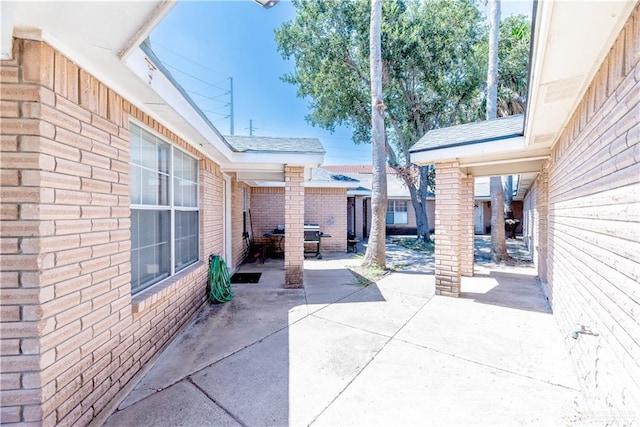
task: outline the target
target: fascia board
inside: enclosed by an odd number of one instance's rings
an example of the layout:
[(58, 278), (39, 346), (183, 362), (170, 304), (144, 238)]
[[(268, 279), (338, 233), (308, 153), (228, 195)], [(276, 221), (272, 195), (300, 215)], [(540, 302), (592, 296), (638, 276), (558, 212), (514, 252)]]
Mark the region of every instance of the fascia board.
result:
[[(176, 114), (183, 118), (187, 124), (187, 129), (183, 129), (175, 123), (167, 126), (196, 148), (207, 153), (215, 161), (220, 164), (228, 163), (234, 154), (216, 131), (212, 129), (209, 125), (182, 95), (169, 79), (152, 65), (143, 51), (138, 47), (125, 59), (125, 63), (134, 74), (144, 82), (163, 100), (166, 105), (174, 110)], [(138, 104), (145, 105), (144, 100), (137, 100)], [(215, 149), (209, 151), (204, 147)]]
[[(273, 164), (286, 165), (313, 166), (315, 167), (321, 165), (324, 161), (324, 154), (306, 153), (278, 152), (242, 152), (240, 153), (233, 153), (230, 157), (230, 161), (234, 163), (252, 163), (258, 165), (273, 163)], [(226, 169), (233, 169), (233, 165), (228, 165)]]
[(441, 161), (456, 159), (463, 159), (467, 162), (472, 161), (473, 157), (477, 156), (481, 157), (493, 154), (523, 151), (523, 157), (527, 157), (524, 151), (526, 144), (525, 139), (522, 135), (514, 138), (510, 138), (480, 143), (461, 145), (453, 147), (417, 152), (411, 154), (411, 162), (418, 164), (429, 164)]

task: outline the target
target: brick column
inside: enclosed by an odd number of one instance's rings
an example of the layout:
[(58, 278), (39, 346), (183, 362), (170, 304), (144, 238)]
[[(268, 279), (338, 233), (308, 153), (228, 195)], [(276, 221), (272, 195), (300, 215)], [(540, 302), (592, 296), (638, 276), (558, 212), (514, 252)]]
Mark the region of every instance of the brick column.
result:
[(536, 212), (535, 219), (536, 223), (534, 226), (534, 260), (537, 260), (537, 270), (539, 277), (542, 282), (547, 283), (547, 260), (548, 254), (547, 250), (548, 246), (548, 220), (549, 216), (548, 207), (548, 163), (544, 163), (542, 171), (538, 175), (538, 188), (536, 192), (535, 208)]
[(355, 207), (354, 205), (355, 213), (355, 218), (354, 231), (356, 238), (363, 239), (364, 215), (364, 204), (363, 206), (364, 201), (363, 196), (355, 196)]
[(474, 273), (474, 203), (475, 199), (474, 194), (474, 177), (470, 174), (461, 180), (461, 184), (460, 195), (461, 193), (460, 206), (461, 211), (460, 220), (460, 245), (461, 267), (461, 276), (472, 277)]
[(299, 288), (303, 287), (304, 241), (304, 189), (302, 185), (304, 178), (304, 167), (300, 166), (285, 166), (285, 192), (284, 196), (285, 200), (285, 288)]
[(463, 191), (467, 186), (463, 182), (465, 176), (460, 169), (458, 162), (445, 162), (436, 164), (436, 180), (435, 233), (436, 237), (435, 250), (435, 265), (436, 295), (440, 295), (458, 297), (460, 293), (461, 273), (461, 255), (463, 226), (460, 218), (467, 212), (462, 209)]

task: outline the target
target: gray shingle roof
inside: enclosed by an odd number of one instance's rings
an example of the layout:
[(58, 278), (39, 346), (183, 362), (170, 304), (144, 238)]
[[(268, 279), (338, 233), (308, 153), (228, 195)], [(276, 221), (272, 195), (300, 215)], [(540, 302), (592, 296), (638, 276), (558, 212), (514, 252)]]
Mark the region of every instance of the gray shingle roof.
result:
[(419, 152), (464, 145), (486, 142), (509, 138), (523, 135), (524, 123), (524, 115), (515, 115), (491, 120), (465, 124), (444, 128), (434, 129), (426, 133), (410, 150), (410, 152)]
[(334, 173), (328, 170), (321, 168), (312, 168), (312, 181), (334, 181), (355, 182), (359, 182), (359, 180), (346, 175)]
[(325, 151), (319, 139), (315, 138), (300, 138), (278, 137), (250, 136), (225, 136), (225, 138), (232, 148), (239, 152), (275, 152), (325, 154)]

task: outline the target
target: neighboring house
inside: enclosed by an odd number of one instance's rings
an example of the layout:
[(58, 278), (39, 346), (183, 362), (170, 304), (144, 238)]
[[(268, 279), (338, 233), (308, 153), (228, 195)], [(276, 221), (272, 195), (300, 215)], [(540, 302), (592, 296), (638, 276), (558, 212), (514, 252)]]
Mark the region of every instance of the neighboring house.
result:
[[(350, 177), (359, 181), (359, 187), (347, 191), (347, 229), (358, 238), (368, 237), (371, 224), (371, 205), (372, 165), (322, 165), (324, 169)], [(416, 218), (409, 191), (402, 179), (398, 177), (393, 169), (387, 165), (387, 194), (386, 235), (416, 235)], [(489, 177), (480, 177), (475, 180), (475, 234), (490, 234), (490, 204)], [(514, 217), (522, 221), (522, 202), (526, 189), (519, 184), (529, 182), (536, 174), (528, 174), (522, 177), (514, 175)], [(429, 230), (433, 232), (435, 225), (435, 197), (433, 193), (426, 198)], [(522, 233), (522, 224), (516, 228), (516, 233)]]
[[(317, 222), (332, 234), (325, 249), (346, 250), (346, 190), (358, 184), (350, 180), (340, 181), (313, 170), (324, 161), (324, 150), (317, 139), (247, 139), (223, 137), (166, 71), (144, 40), (174, 4), (162, 1), (137, 2), (1, 2), (1, 163), (0, 167), (1, 223), (0, 365), (1, 423), (32, 425), (84, 425), (101, 421), (157, 356), (206, 301), (209, 255), (221, 254), (232, 270), (243, 260), (247, 214), (271, 227), (280, 223), (286, 226), (285, 286), (296, 287), (303, 285), (303, 233), (305, 221)], [(258, 216), (264, 192), (278, 193), (272, 200), (281, 213), (268, 209)]]
[(513, 174), (534, 174), (536, 178), (520, 185), (527, 188), (524, 200), (524, 236), (532, 251), (538, 274), (586, 394), (590, 408), (588, 416), (607, 425), (632, 425), (640, 419), (640, 329), (638, 321), (640, 310), (640, 220), (638, 216), (640, 201), (640, 9), (639, 2), (536, 2), (527, 111), (524, 118), (510, 117), (429, 132), (411, 150), (412, 161), (421, 164), (436, 163), (436, 292), (441, 295), (460, 296), (461, 276), (473, 276), (473, 177)]

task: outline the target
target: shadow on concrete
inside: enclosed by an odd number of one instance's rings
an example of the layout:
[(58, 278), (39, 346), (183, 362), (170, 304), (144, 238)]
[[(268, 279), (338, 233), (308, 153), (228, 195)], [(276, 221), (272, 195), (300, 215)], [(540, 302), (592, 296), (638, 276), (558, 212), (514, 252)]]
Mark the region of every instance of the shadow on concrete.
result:
[[(238, 269), (244, 273), (259, 271), (263, 273), (258, 284), (233, 284), (234, 299), (224, 304), (206, 303), (193, 322), (163, 353), (153, 367), (106, 422), (105, 426), (212, 425), (285, 425), (311, 422), (377, 352), (383, 338), (375, 338), (365, 331), (354, 335), (352, 330), (323, 318), (322, 309), (331, 314), (331, 305), (342, 304), (356, 306), (360, 303), (384, 302), (385, 298), (374, 283), (357, 278), (348, 270), (332, 261), (305, 260), (305, 287), (301, 289), (284, 289), (284, 261), (269, 259), (263, 264), (245, 264)], [(362, 352), (340, 355), (341, 371), (335, 374), (336, 354), (323, 358), (327, 348), (347, 348), (359, 342)], [(294, 410), (290, 406), (291, 396), (310, 392), (317, 395), (315, 399), (305, 399), (305, 406)], [(318, 371), (327, 372), (318, 382)]]
[(475, 276), (473, 280), (463, 277), (461, 297), (474, 300), (479, 303), (488, 304), (510, 308), (545, 313), (551, 313), (551, 308), (543, 293), (538, 278), (529, 274), (500, 271), (491, 271), (488, 276)]

